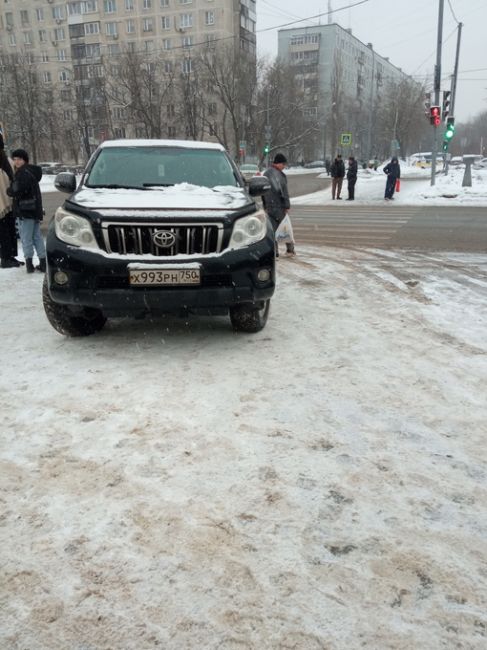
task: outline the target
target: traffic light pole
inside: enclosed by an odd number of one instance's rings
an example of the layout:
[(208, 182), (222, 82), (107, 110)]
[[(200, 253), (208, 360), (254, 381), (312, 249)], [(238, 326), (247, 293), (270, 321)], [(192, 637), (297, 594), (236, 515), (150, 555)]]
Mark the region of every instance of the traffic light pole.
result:
[[(450, 114), (453, 118), (455, 115), (455, 106), (457, 83), (460, 50), (461, 38), (462, 33), (463, 23), (459, 22), (457, 29), (457, 40), (455, 62), (454, 68), (454, 72), (451, 79), (451, 93), (450, 110)], [(445, 166), (445, 174), (449, 173), (448, 172), (448, 158)]]
[[(439, 0), (438, 28), (437, 41), (437, 52), (436, 63), (434, 73), (434, 104), (439, 107), (440, 103), (441, 77), (442, 34), (443, 28), (444, 0)], [(431, 174), (431, 186), (435, 186), (436, 164), (437, 153), (438, 149), (437, 126), (433, 126), (433, 142), (432, 151)]]

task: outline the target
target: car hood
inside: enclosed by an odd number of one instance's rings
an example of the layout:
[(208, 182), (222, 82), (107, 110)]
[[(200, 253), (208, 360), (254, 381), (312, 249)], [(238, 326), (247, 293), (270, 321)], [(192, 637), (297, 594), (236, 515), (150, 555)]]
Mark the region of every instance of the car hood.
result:
[(236, 210), (249, 204), (251, 200), (243, 188), (230, 186), (220, 186), (213, 188), (209, 188), (182, 183), (169, 187), (156, 187), (145, 190), (129, 189), (90, 188), (82, 185), (69, 200), (85, 208), (95, 210), (109, 209), (122, 210), (162, 210), (180, 209), (191, 210)]

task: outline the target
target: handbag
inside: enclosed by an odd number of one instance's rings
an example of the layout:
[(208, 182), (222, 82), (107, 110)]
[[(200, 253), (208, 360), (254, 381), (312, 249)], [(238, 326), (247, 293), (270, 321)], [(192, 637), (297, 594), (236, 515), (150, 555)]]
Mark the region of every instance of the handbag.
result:
[(400, 191), (400, 179), (397, 179), (396, 182), (395, 187), (395, 191), (398, 192)]
[(19, 209), (23, 212), (35, 212), (36, 208), (36, 199), (34, 198), (30, 198), (28, 199), (20, 199), (18, 202)]

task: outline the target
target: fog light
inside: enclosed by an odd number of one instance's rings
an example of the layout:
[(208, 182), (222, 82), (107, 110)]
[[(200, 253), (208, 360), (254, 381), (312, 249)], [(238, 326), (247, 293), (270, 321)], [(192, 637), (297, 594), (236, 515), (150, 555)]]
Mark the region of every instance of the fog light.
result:
[(56, 284), (61, 285), (65, 285), (68, 281), (68, 276), (65, 272), (61, 271), (57, 271), (56, 273), (55, 271), (53, 278)]
[(271, 277), (271, 273), (269, 269), (260, 269), (258, 272), (257, 277), (260, 282), (267, 282), (269, 281)]

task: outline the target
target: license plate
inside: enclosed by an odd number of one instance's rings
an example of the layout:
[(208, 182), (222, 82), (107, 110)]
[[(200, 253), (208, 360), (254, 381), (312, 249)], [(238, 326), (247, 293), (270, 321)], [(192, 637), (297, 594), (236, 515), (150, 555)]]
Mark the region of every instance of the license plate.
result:
[(133, 286), (156, 286), (179, 285), (200, 285), (200, 269), (191, 269), (179, 268), (181, 269), (139, 270), (129, 270), (129, 283)]

